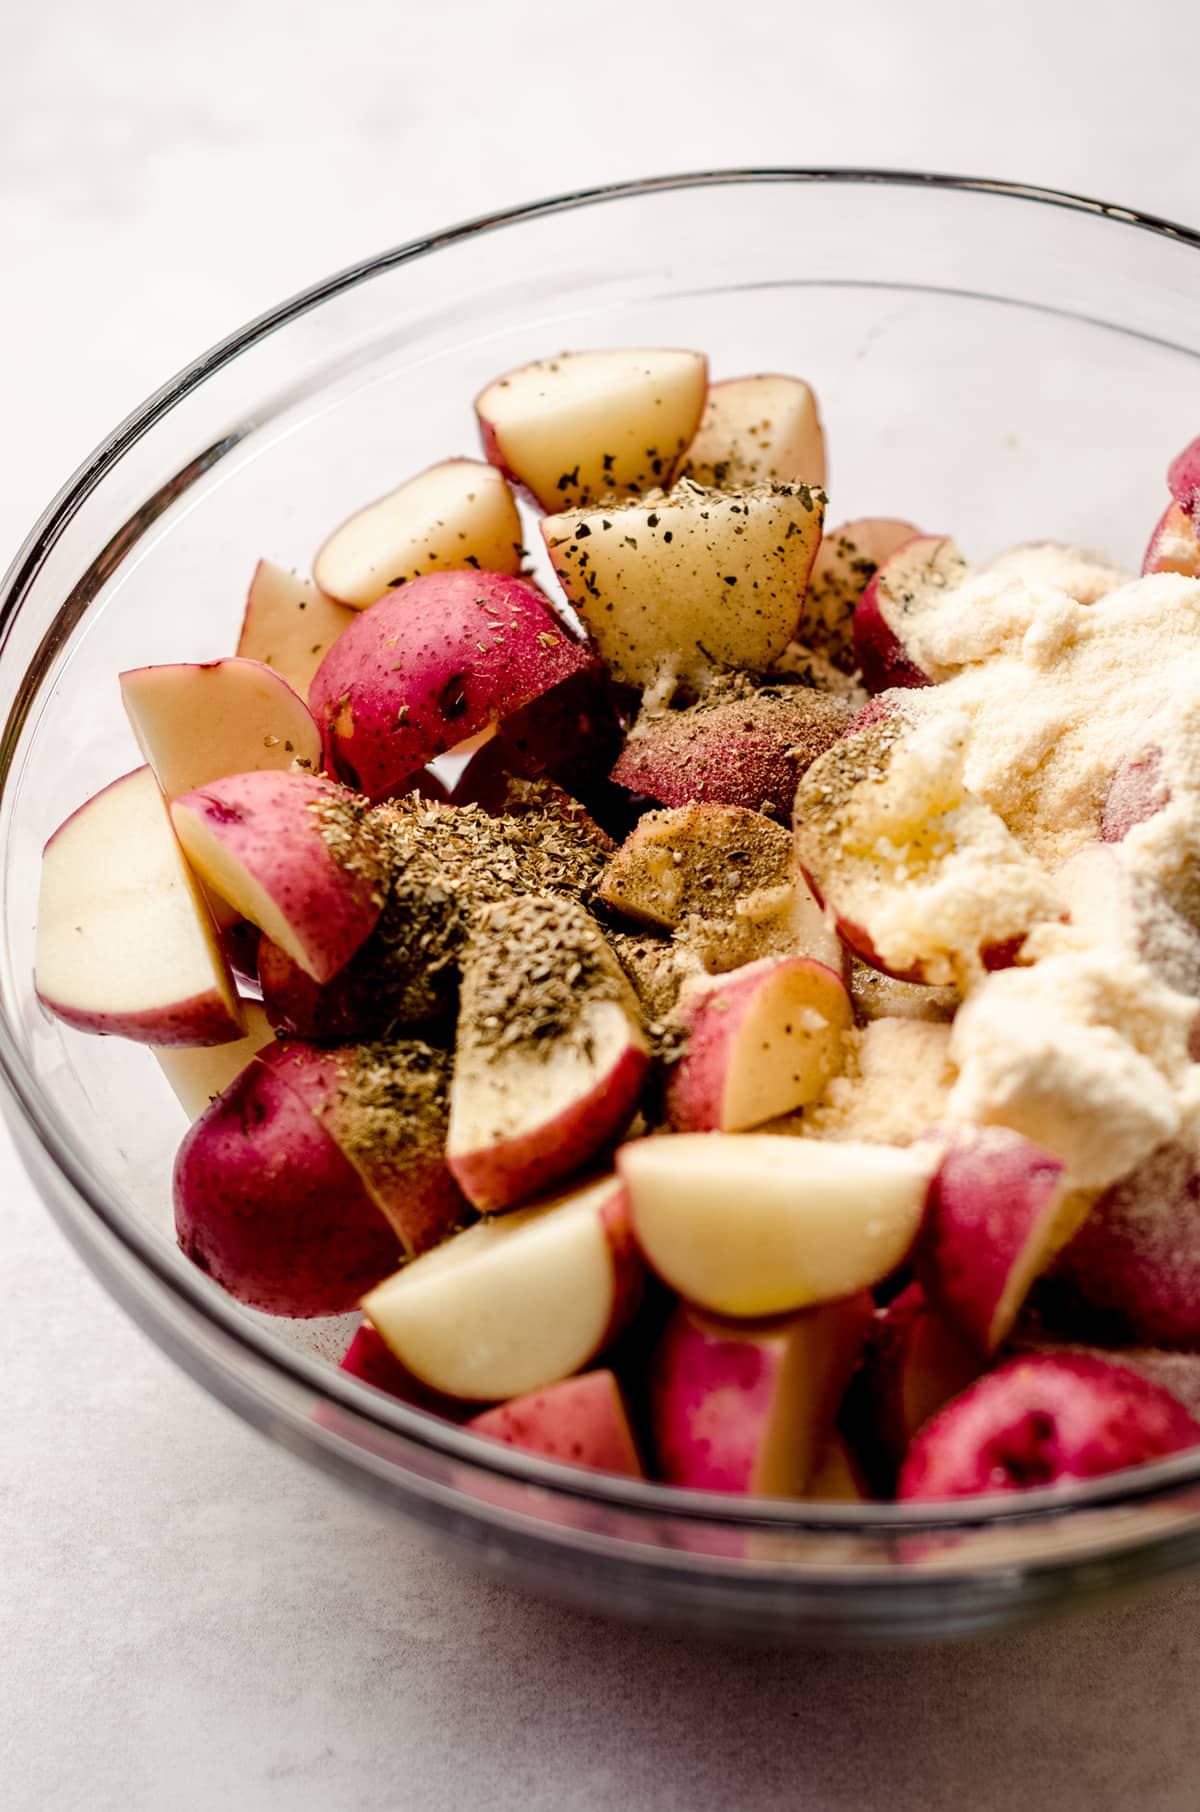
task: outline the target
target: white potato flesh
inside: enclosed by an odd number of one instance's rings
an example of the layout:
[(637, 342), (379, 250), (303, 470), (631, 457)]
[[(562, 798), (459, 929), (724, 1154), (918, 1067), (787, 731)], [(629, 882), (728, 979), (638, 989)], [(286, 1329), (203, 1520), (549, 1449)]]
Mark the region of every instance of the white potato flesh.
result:
[(616, 1278), (604, 1208), (620, 1199), (620, 1185), (611, 1176), (544, 1203), (481, 1221), (411, 1263), (365, 1297), (362, 1308), (400, 1363), (433, 1388), (462, 1399), (485, 1401), (514, 1397), (558, 1381), (585, 1366), (603, 1344), (615, 1312)]
[(278, 672), (300, 697), (307, 699), (310, 684), (327, 650), (354, 619), (355, 612), (325, 596), (314, 584), (268, 561), (261, 560), (252, 579), (236, 654), (242, 658), (258, 661)]
[(247, 772), (300, 766), (314, 773), (322, 769), (320, 734), (307, 706), (280, 675), (259, 662), (235, 657), (206, 663), (174, 663), (129, 670), (120, 675), (123, 702), (137, 741), (168, 801), (212, 781)]
[(827, 478), (824, 436), (814, 392), (803, 380), (790, 376), (763, 374), (720, 382), (710, 388), (702, 421), (680, 472), (700, 484), (722, 488), (739, 487), (764, 481), (800, 482), (823, 487)]
[(717, 1313), (745, 1317), (782, 1313), (849, 1296), (882, 1280), (904, 1259), (921, 1225), (928, 1187), (939, 1160), (936, 1151), (821, 1141), (777, 1135), (701, 1133), (660, 1137), (627, 1144), (618, 1154), (618, 1168), (629, 1191), (635, 1237), (650, 1266), (683, 1297)]
[(189, 1118), (195, 1120), (231, 1084), (255, 1055), (274, 1041), (275, 1033), (260, 1003), (249, 1001), (243, 1003), (247, 1030), (243, 1037), (222, 1045), (207, 1047), (154, 1047), (153, 1055)]
[(55, 1013), (84, 1030), (112, 1033), (157, 1044), (217, 1043), (238, 1038), (245, 1027), (230, 968), (219, 946), (212, 920), (172, 829), (166, 803), (148, 766), (118, 780), (76, 812), (51, 838), (43, 857), (37, 927), (36, 984), (40, 996)]
[(671, 349), (619, 349), (567, 353), (516, 369), (487, 387), (475, 401), (488, 458), (523, 485), (544, 509), (576, 508), (602, 497), (639, 494), (669, 483), (701, 420), (707, 391), (707, 363), (701, 353)]
[(809, 574), (820, 541), (824, 494), (805, 485), (762, 484), (724, 493), (682, 481), (671, 491), (615, 507), (600, 506), (546, 517), (541, 528), (557, 574), (611, 673), (621, 681), (646, 688), (727, 665), (762, 672), (787, 647), (800, 621)]
[(314, 577), (324, 593), (346, 605), (364, 609), (392, 589), (424, 573), (467, 568), (517, 575), (523, 559), (521, 524), (515, 501), (503, 476), (494, 466), (460, 457), (437, 464), (351, 516), (324, 542), (314, 562)]

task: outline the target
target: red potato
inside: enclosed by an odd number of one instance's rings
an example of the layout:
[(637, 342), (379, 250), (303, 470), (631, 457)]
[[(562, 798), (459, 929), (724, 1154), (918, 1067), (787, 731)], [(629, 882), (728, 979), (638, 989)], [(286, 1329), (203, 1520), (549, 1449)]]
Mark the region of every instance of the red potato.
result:
[(323, 542), (314, 562), (314, 579), (325, 594), (345, 605), (362, 610), (392, 590), (425, 573), (468, 568), (511, 575), (519, 573), (523, 556), (521, 523), (513, 497), (501, 473), (493, 466), (461, 457), (436, 464), (348, 518)]
[(397, 1238), (364, 1189), (353, 1167), (298, 1093), (279, 1074), (255, 1058), (190, 1129), (179, 1150), (174, 1173), (175, 1223), (184, 1254), (239, 1301), (265, 1312), (303, 1318), (341, 1313), (354, 1307), (362, 1293), (393, 1271), (399, 1257)]
[(968, 567), (956, 545), (946, 537), (920, 536), (903, 543), (884, 560), (855, 605), (853, 624), (854, 649), (864, 685), (874, 694), (894, 688), (928, 685), (931, 679), (911, 656), (905, 641), (906, 625), (940, 603), (945, 593), (967, 577)]
[(571, 1377), (483, 1412), (466, 1424), (473, 1432), (540, 1456), (572, 1465), (637, 1478), (645, 1475), (620, 1388), (612, 1371), (602, 1369)]
[(237, 1077), (253, 1057), (274, 1041), (275, 1032), (262, 1007), (257, 1002), (245, 1001), (241, 1004), (247, 1028), (243, 1036), (228, 1043), (203, 1047), (153, 1047), (153, 1056), (191, 1121), (196, 1119)]
[(1115, 771), (1102, 809), (1101, 836), (1105, 843), (1121, 842), (1135, 826), (1149, 819), (1169, 803), (1170, 791), (1162, 771), (1162, 754), (1160, 748), (1152, 744), (1122, 760)]
[[(812, 765), (798, 786), (794, 810), (795, 855), (817, 898), (833, 911), (841, 937), (860, 958), (901, 980), (936, 985), (968, 986), (982, 970), (1012, 965), (1027, 935), (1037, 924), (1062, 918), (1062, 904), (1049, 877), (1013, 837), (998, 814), (963, 786), (963, 741), (946, 739), (939, 724), (910, 726), (889, 701), (887, 716), (861, 714), (845, 737)], [(987, 887), (978, 879), (986, 865)]]
[(547, 776), (578, 798), (604, 787), (606, 775), (621, 750), (623, 733), (612, 688), (600, 662), (593, 658), (592, 663), (506, 718), (494, 740), (495, 749), (515, 775), (533, 778)]
[(1016, 1356), (1083, 1357), (1124, 1367), (1169, 1393), (1192, 1415), (1200, 1418), (1200, 1352), (1141, 1346), (1095, 1345), (1057, 1335), (1050, 1335), (1037, 1325), (1019, 1323), (1006, 1347), (1006, 1354)]
[(788, 646), (800, 621), (807, 582), (820, 537), (825, 494), (804, 484), (762, 484), (731, 492), (706, 489), (683, 479), (674, 488), (634, 501), (580, 508), (544, 518), (541, 531), (561, 585), (588, 629), (608, 671), (617, 682), (644, 688), (704, 677), (724, 666), (762, 672)]
[(528, 581), (494, 572), (429, 573), (390, 593), (360, 615), (327, 654), (313, 682), (310, 701), (324, 735), (327, 764), (374, 800), (398, 791), (433, 758), (485, 732), (593, 664), (594, 655), (568, 632), (539, 589)]
[(261, 663), (276, 671), (301, 698), (307, 699), (311, 682), (326, 651), (354, 619), (355, 613), (323, 595), (314, 585), (268, 561), (260, 560), (251, 581), (236, 655)]
[(658, 1137), (625, 1144), (617, 1154), (618, 1170), (628, 1189), (634, 1234), (646, 1261), (667, 1285), (696, 1305), (726, 1317), (749, 1318), (794, 1312), (854, 1294), (883, 1280), (905, 1259), (919, 1231), (938, 1154), (930, 1148), (877, 1146), (850, 1141), (837, 1143), (784, 1135), (704, 1133)]
[(35, 983), (39, 999), (55, 1015), (81, 1031), (116, 1035), (157, 1046), (216, 1045), (241, 1038), (246, 1026), (232, 976), (207, 905), (177, 843), (162, 794), (149, 767), (143, 767), (114, 782), (76, 811), (51, 837), (43, 854), (37, 924)]
[(646, 813), (615, 853), (596, 890), (601, 902), (641, 925), (680, 932), (712, 973), (726, 972), (771, 954), (808, 955), (837, 970), (844, 960), (839, 940), (795, 865), (788, 831), (763, 815), (737, 807), (704, 803)]
[(993, 1354), (1008, 1336), (1033, 1283), (1083, 1221), (1093, 1197), (1066, 1189), (1062, 1161), (1014, 1131), (998, 1126), (961, 1125), (935, 1127), (929, 1137), (941, 1146), (942, 1158), (931, 1187), (926, 1214), (912, 1262), (930, 1301), (965, 1339), (985, 1354)]
[(1200, 1444), (1200, 1425), (1167, 1393), (1123, 1367), (1086, 1358), (1016, 1358), (984, 1376), (934, 1416), (915, 1437), (899, 1474), (898, 1497), (903, 1501), (951, 1499), (996, 1492), (1014, 1492), (1102, 1476)]
[(828, 529), (824, 533), (814, 561), (806, 597), (803, 639), (843, 673), (852, 673), (857, 666), (853, 638), (853, 621), (856, 604), (880, 567), (899, 547), (921, 536), (915, 525), (898, 519), (859, 518)]
[(499, 1217), (484, 1219), (408, 1265), (368, 1294), (362, 1305), (370, 1321), (400, 1362), (429, 1386), (454, 1398), (478, 1401), (509, 1399), (540, 1390), (589, 1366), (630, 1321), (640, 1299), (643, 1273), (630, 1233), (623, 1188), (612, 1176), (578, 1185), (566, 1193)]
[(578, 508), (603, 497), (635, 495), (669, 483), (702, 418), (707, 391), (707, 362), (700, 353), (666, 349), (607, 349), (562, 354), (511, 371), (481, 392), (475, 402), (486, 457), (546, 510)]
[(1175, 573), (1189, 577), (1200, 577), (1200, 541), (1192, 517), (1173, 501), (1156, 524), (1145, 553), (1141, 571), (1145, 575), (1161, 572)]
[(1200, 436), (1192, 441), (1172, 460), (1167, 473), (1168, 488), (1175, 503), (1194, 519), (1200, 511)]
[(800, 774), (844, 733), (852, 717), (851, 707), (841, 700), (799, 685), (759, 685), (737, 697), (720, 693), (684, 709), (647, 712), (638, 718), (611, 773), (612, 780), (665, 806), (676, 807), (695, 802), (726, 804), (789, 818)]
[(668, 1124), (677, 1132), (739, 1132), (816, 1101), (842, 1064), (845, 1036), (854, 1024), (848, 994), (840, 975), (814, 959), (784, 957), (764, 960), (684, 989), (673, 1018), (687, 1037), (684, 1051), (669, 1071), (664, 1105)]
[(709, 387), (703, 417), (678, 475), (718, 489), (743, 487), (764, 481), (799, 482), (824, 487), (826, 475), (825, 442), (816, 399), (810, 386), (799, 378), (774, 374), (761, 374), (717, 382)]
[(180, 796), (170, 808), (175, 829), (190, 861), (204, 883), (277, 944), (314, 980), (324, 983), (350, 959), (374, 929), (385, 902), (384, 855), (358, 800), (333, 782), (307, 774), (258, 772), (231, 776)]
[(1200, 1164), (1190, 1144), (1171, 1143), (1159, 1147), (1130, 1174), (1103, 1193), (1076, 1234), (1058, 1255), (1052, 1275), (1089, 1309), (1123, 1330), (1129, 1339), (1154, 1345), (1190, 1345), (1200, 1343)]
[(447, 1151), (447, 1164), (470, 1201), (483, 1212), (506, 1208), (571, 1175), (622, 1133), (636, 1110), (650, 1059), (636, 996), (615, 955), (584, 908), (569, 900), (532, 895), (498, 903), (480, 913), (464, 954)]
[(959, 1394), (980, 1375), (984, 1362), (977, 1349), (963, 1340), (930, 1303), (919, 1283), (912, 1283), (879, 1312), (866, 1354), (865, 1390), (873, 1436), (891, 1467), (899, 1466), (916, 1432), (948, 1401)]
[(754, 1495), (803, 1497), (832, 1434), (835, 1416), (872, 1319), (870, 1296), (861, 1295), (780, 1320), (739, 1323), (719, 1320), (684, 1304), (675, 1312), (650, 1362), (651, 1421), (659, 1475), (669, 1483), (698, 1489)]
[(399, 1363), (373, 1327), (364, 1322), (357, 1331), (340, 1363), (339, 1369), (413, 1407), (452, 1421), (462, 1422), (466, 1405), (431, 1390)]
[(204, 663), (177, 663), (126, 670), (120, 677), (123, 702), (139, 746), (169, 800), (215, 780), (256, 770), (302, 768), (316, 774), (321, 766), (320, 734), (306, 704), (278, 673), (258, 662), (236, 657)]
[(350, 1045), (328, 1050), (297, 1042), (274, 1043), (259, 1059), (302, 1098), (355, 1170), (364, 1189), (406, 1253), (414, 1255), (434, 1247), (463, 1224), (468, 1206), (445, 1163), (450, 1055), (410, 1037), (372, 1045)]

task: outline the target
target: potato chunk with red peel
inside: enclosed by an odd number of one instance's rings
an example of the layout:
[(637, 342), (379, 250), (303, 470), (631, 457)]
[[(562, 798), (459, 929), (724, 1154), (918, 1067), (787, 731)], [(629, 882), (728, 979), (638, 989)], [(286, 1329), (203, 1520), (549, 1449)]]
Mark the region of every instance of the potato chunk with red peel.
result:
[(1169, 1393), (1192, 1415), (1200, 1418), (1200, 1352), (1140, 1345), (1090, 1344), (1085, 1340), (1046, 1331), (1034, 1318), (1020, 1320), (1006, 1345), (1006, 1355), (1017, 1356), (1083, 1357), (1122, 1366)]
[(325, 594), (345, 605), (361, 609), (422, 574), (467, 568), (511, 575), (518, 574), (523, 556), (521, 523), (513, 497), (501, 473), (494, 466), (464, 457), (439, 462), (348, 518), (323, 542), (314, 562), (314, 578)]
[(665, 1095), (666, 1119), (674, 1131), (739, 1132), (798, 1109), (817, 1099), (841, 1064), (845, 1035), (853, 1023), (848, 994), (839, 974), (812, 958), (769, 958), (685, 989), (673, 1016), (686, 1037), (685, 1049), (669, 1072)]
[(643, 1272), (629, 1230), (624, 1192), (618, 1180), (610, 1176), (579, 1185), (566, 1193), (503, 1216), (483, 1220), (408, 1265), (365, 1297), (363, 1309), (399, 1362), (428, 1385), (454, 1398), (479, 1401), (509, 1399), (542, 1389), (586, 1367), (625, 1326), (640, 1300)]
[(873, 1434), (891, 1468), (900, 1464), (916, 1432), (945, 1404), (978, 1378), (986, 1363), (976, 1347), (966, 1342), (931, 1304), (919, 1283), (912, 1283), (879, 1312), (869, 1343), (865, 1368), (865, 1387)]
[(825, 441), (816, 399), (810, 385), (797, 377), (774, 374), (760, 374), (721, 381), (709, 387), (702, 421), (689, 448), (679, 475), (702, 485), (722, 489), (737, 488), (766, 481), (799, 482), (824, 487), (826, 474)]
[(752, 685), (720, 687), (686, 709), (643, 712), (635, 724), (610, 775), (619, 784), (671, 808), (694, 802), (728, 804), (759, 812), (775, 811), (785, 821), (789, 818), (800, 774), (844, 733), (853, 713), (848, 703), (802, 685)]
[(677, 1309), (652, 1356), (650, 1370), (651, 1421), (660, 1477), (671, 1483), (703, 1490), (780, 1497), (803, 1497), (831, 1437), (836, 1414), (873, 1317), (870, 1296), (858, 1296), (782, 1319), (753, 1322), (721, 1320), (684, 1304)]
[(1192, 1345), (1200, 1343), (1200, 1158), (1191, 1142), (1174, 1141), (1160, 1146), (1128, 1175), (1103, 1193), (1070, 1243), (1059, 1253), (1052, 1275), (1089, 1309), (1132, 1340), (1161, 1345)]
[(247, 1028), (243, 1036), (228, 1043), (202, 1047), (153, 1047), (153, 1056), (191, 1121), (195, 1119), (220, 1095), (226, 1090), (254, 1056), (274, 1041), (275, 1032), (262, 1007), (255, 1001), (245, 1001), (241, 1004)]
[(495, 572), (429, 573), (386, 595), (359, 616), (324, 658), (311, 688), (312, 707), (324, 734), (327, 764), (374, 800), (396, 791), (432, 758), (490, 729), (564, 681), (594, 665), (594, 655), (569, 633), (535, 584)]
[(468, 1207), (446, 1166), (444, 1152), (448, 1116), (449, 1054), (417, 1039), (403, 1038), (381, 1043), (323, 1049), (297, 1041), (273, 1044), (259, 1059), (302, 1098), (354, 1168), (366, 1192), (390, 1225), (404, 1252), (414, 1255), (432, 1248), (463, 1223)]
[(483, 1211), (507, 1208), (579, 1169), (623, 1131), (636, 1110), (650, 1057), (635, 993), (598, 927), (584, 908), (569, 900), (533, 895), (497, 903), (479, 913), (462, 960), (462, 980), (446, 1161), (470, 1201)]
[(712, 972), (725, 972), (771, 954), (809, 955), (835, 969), (842, 964), (842, 948), (807, 885), (795, 869), (788, 832), (764, 816), (738, 807), (705, 803), (646, 813), (612, 858), (596, 892), (605, 905), (639, 923), (680, 933)]
[(1101, 835), (1105, 843), (1121, 842), (1135, 826), (1148, 820), (1169, 803), (1170, 789), (1163, 772), (1162, 750), (1156, 745), (1151, 744), (1123, 758), (1114, 773), (1102, 810)]
[(967, 1341), (986, 1354), (994, 1353), (1007, 1337), (1034, 1282), (1083, 1221), (1094, 1197), (1067, 1189), (1062, 1161), (1006, 1127), (962, 1125), (936, 1127), (929, 1136), (941, 1146), (942, 1158), (931, 1188), (925, 1220), (914, 1255), (914, 1266), (930, 1301)]
[(1176, 503), (1172, 502), (1156, 524), (1145, 553), (1141, 571), (1145, 575), (1161, 572), (1177, 573), (1187, 577), (1200, 577), (1200, 540), (1191, 517)]
[(668, 1285), (701, 1307), (732, 1317), (757, 1317), (791, 1312), (857, 1293), (886, 1278), (907, 1255), (920, 1228), (938, 1153), (917, 1146), (906, 1149), (754, 1133), (731, 1135), (710, 1133), (663, 1136), (626, 1144), (618, 1154), (618, 1170), (628, 1187), (635, 1238), (648, 1263)]
[(1190, 442), (1170, 463), (1167, 474), (1168, 488), (1174, 501), (1193, 518), (1200, 512), (1200, 436)]
[(203, 663), (175, 663), (128, 670), (120, 675), (122, 697), (134, 735), (168, 800), (218, 779), (256, 770), (303, 768), (315, 773), (321, 766), (320, 733), (305, 703), (281, 676), (262, 663), (236, 657)]
[(951, 1499), (981, 1494), (1030, 1490), (1066, 1481), (1099, 1477), (1200, 1444), (1200, 1425), (1167, 1393), (1123, 1367), (1091, 1359), (1046, 1357), (1014, 1359), (986, 1375), (949, 1403), (917, 1434), (901, 1469), (897, 1496), (903, 1501)]
[(42, 858), (34, 980), (39, 998), (52, 1013), (83, 1032), (116, 1035), (157, 1046), (216, 1045), (241, 1038), (245, 1026), (233, 979), (206, 903), (176, 840), (162, 793), (147, 766), (117, 780), (76, 811), (50, 838)]
[(702, 354), (684, 350), (635, 348), (568, 352), (524, 366), (493, 382), (475, 399), (486, 457), (506, 475), (521, 485), (544, 510), (575, 509), (604, 497), (636, 495), (669, 483), (702, 418), (707, 392), (707, 362)]
[(355, 613), (325, 596), (311, 583), (269, 561), (260, 560), (251, 581), (236, 653), (239, 657), (262, 663), (278, 673), (301, 698), (305, 699), (324, 654), (354, 619)]
[(544, 518), (541, 530), (561, 584), (590, 632), (606, 666), (616, 680), (641, 688), (705, 675), (721, 665), (761, 672), (787, 647), (800, 621), (809, 573), (820, 537), (825, 494), (804, 484), (762, 484), (733, 491), (707, 489), (685, 481), (635, 502), (597, 505)]
[(352, 957), (376, 926), (385, 900), (385, 853), (363, 809), (363, 803), (328, 779), (292, 772), (256, 772), (227, 777), (180, 796), (170, 808), (175, 828), (189, 859), (204, 883), (283, 949), (314, 981), (325, 982)]
[(340, 1363), (339, 1369), (417, 1409), (457, 1422), (463, 1421), (467, 1406), (432, 1390), (402, 1366), (370, 1324), (364, 1322), (356, 1332)]
[(899, 519), (859, 518), (825, 530), (815, 558), (806, 597), (803, 633), (805, 641), (842, 673), (853, 673), (857, 666), (853, 636), (854, 611), (857, 603), (882, 564), (901, 546), (919, 537), (920, 531), (912, 524)]
[(893, 551), (870, 580), (854, 609), (853, 630), (854, 649), (864, 684), (872, 694), (898, 687), (925, 686), (940, 675), (927, 673), (909, 653), (905, 629), (925, 612), (941, 605), (946, 592), (966, 578), (969, 568), (955, 544), (945, 537), (918, 536)]
[(619, 1384), (611, 1370), (601, 1369), (566, 1379), (483, 1412), (466, 1424), (472, 1431), (516, 1448), (567, 1464), (637, 1478), (645, 1475)]
[(399, 1254), (395, 1235), (370, 1198), (351, 1164), (300, 1095), (275, 1071), (255, 1058), (188, 1132), (176, 1158), (174, 1178), (175, 1224), (183, 1253), (241, 1302), (269, 1313), (300, 1317), (336, 1314), (353, 1308), (361, 1294), (395, 1268)]
[(841, 936), (860, 957), (902, 980), (963, 987), (985, 969), (1010, 965), (1033, 927), (1062, 917), (1062, 907), (1049, 876), (1022, 849), (995, 811), (967, 791), (962, 779), (966, 726), (957, 719), (936, 719), (911, 729), (895, 712), (855, 730), (813, 764), (799, 784), (795, 805), (796, 856), (818, 896), (834, 911)]

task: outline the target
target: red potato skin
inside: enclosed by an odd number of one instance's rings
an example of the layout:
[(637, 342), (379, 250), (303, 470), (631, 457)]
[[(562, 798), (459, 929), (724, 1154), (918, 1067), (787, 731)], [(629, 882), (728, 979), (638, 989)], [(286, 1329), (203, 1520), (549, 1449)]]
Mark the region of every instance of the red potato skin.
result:
[(1160, 572), (1172, 572), (1191, 577), (1200, 576), (1200, 543), (1192, 518), (1174, 501), (1167, 507), (1153, 531), (1144, 556), (1141, 570), (1144, 576)]
[(1171, 496), (1183, 511), (1194, 518), (1200, 508), (1200, 436), (1186, 446), (1172, 461), (1168, 468), (1167, 481)]
[(1075, 1236), (1059, 1253), (1051, 1273), (1096, 1316), (1117, 1327), (1131, 1340), (1154, 1346), (1193, 1346), (1200, 1342), (1200, 1173), (1195, 1154), (1180, 1145), (1168, 1145), (1151, 1154), (1137, 1169), (1102, 1195)]
[[(385, 1217), (405, 1253), (413, 1257), (436, 1246), (463, 1224), (468, 1205), (444, 1162), (444, 1125), (429, 1129), (427, 1137), (412, 1142), (405, 1151), (373, 1158), (344, 1154), (378, 1212)], [(262, 1051), (255, 1060), (279, 1077), (300, 1097), (336, 1145), (339, 1141), (339, 1115), (346, 1086), (338, 1049), (327, 1050), (298, 1042), (280, 1042)]]
[(588, 646), (574, 639), (535, 584), (505, 575), (460, 570), (424, 575), (391, 592), (363, 612), (330, 648), (313, 680), (309, 701), (322, 732), (327, 765), (374, 801), (394, 793), (431, 759), (515, 712), (594, 664)]
[(448, 1167), (469, 1202), (482, 1213), (497, 1212), (517, 1205), (571, 1176), (623, 1133), (637, 1109), (649, 1065), (648, 1053), (631, 1046), (624, 1051), (614, 1068), (585, 1095), (572, 1104), (560, 1123), (542, 1123), (515, 1137), (476, 1150), (447, 1156)]
[(942, 1160), (931, 1185), (921, 1231), (913, 1256), (914, 1269), (931, 1303), (962, 1336), (984, 1355), (994, 1352), (1008, 1334), (1021, 1304), (1014, 1304), (1006, 1322), (997, 1317), (1012, 1272), (1031, 1241), (1042, 1235), (1061, 1198), (1063, 1165), (1059, 1159), (1006, 1127), (962, 1127), (933, 1128), (928, 1136), (944, 1143)]
[(413, 1407), (455, 1422), (461, 1422), (469, 1416), (473, 1406), (444, 1396), (428, 1387), (398, 1361), (370, 1323), (364, 1322), (356, 1333), (340, 1363), (341, 1370)]
[(1153, 746), (1135, 756), (1126, 758), (1115, 771), (1102, 809), (1101, 838), (1105, 843), (1121, 842), (1135, 826), (1151, 818), (1169, 802), (1170, 793), (1163, 777), (1161, 749)]
[(180, 1245), (186, 1256), (239, 1301), (268, 1313), (304, 1318), (345, 1312), (355, 1307), (361, 1296), (397, 1268), (401, 1255), (395, 1235), (367, 1195), (352, 1167), (297, 1093), (264, 1064), (254, 1060), (194, 1124), (179, 1147), (174, 1174), (175, 1222)]
[(354, 958), (324, 985), (318, 984), (274, 942), (263, 936), (258, 949), (258, 978), (264, 1008), (274, 1029), (307, 1040), (332, 1040), (341, 1042), (372, 1037), (386, 1030), (392, 1019), (386, 995), (371, 976), (358, 974)]
[[(207, 823), (229, 851), (270, 894), (304, 942), (316, 981), (328, 981), (356, 952), (375, 927), (384, 903), (384, 890), (374, 879), (352, 873), (337, 862), (325, 842), (313, 805), (320, 800), (344, 798), (344, 789), (324, 778), (291, 772), (266, 770), (220, 779), (179, 797), (172, 810), (192, 812)], [(305, 935), (307, 927), (318, 928), (318, 939)]]
[(638, 1478), (645, 1476), (617, 1380), (611, 1370), (598, 1370), (572, 1377), (538, 1392), (506, 1402), (471, 1419), (466, 1425), (474, 1432), (528, 1452), (576, 1466)]
[(976, 1351), (961, 1340), (933, 1308), (920, 1284), (914, 1281), (879, 1312), (868, 1344), (861, 1396), (865, 1398), (871, 1443), (880, 1449), (893, 1478), (916, 1432), (928, 1419), (978, 1377), (985, 1363)]
[(907, 654), (885, 619), (879, 604), (879, 572), (869, 582), (855, 607), (852, 628), (855, 656), (865, 688), (874, 695), (897, 688), (925, 687), (930, 684), (929, 678)]
[[(761, 1433), (769, 1416), (778, 1370), (777, 1357), (761, 1342), (706, 1336), (683, 1311), (671, 1320), (652, 1362), (651, 1417), (659, 1477), (670, 1484), (743, 1495), (753, 1493)], [(705, 1411), (711, 1401), (737, 1401), (738, 1415), (724, 1418), (720, 1443), (704, 1434)], [(694, 1363), (702, 1345), (703, 1364)]]
[(1071, 1480), (1095, 1478), (1200, 1444), (1200, 1426), (1172, 1396), (1126, 1368), (1087, 1357), (1016, 1358), (984, 1376), (932, 1418), (916, 1436), (901, 1469), (897, 1495), (903, 1501), (952, 1499), (994, 1492), (1017, 1492)]
[(102, 1036), (116, 1036), (129, 1041), (167, 1048), (210, 1047), (230, 1042), (241, 1036), (243, 1028), (238, 1026), (220, 995), (214, 990), (172, 1004), (169, 1008), (111, 1014), (86, 1012), (59, 1001), (39, 990), (38, 997), (46, 1008), (63, 1022), (82, 1032)]

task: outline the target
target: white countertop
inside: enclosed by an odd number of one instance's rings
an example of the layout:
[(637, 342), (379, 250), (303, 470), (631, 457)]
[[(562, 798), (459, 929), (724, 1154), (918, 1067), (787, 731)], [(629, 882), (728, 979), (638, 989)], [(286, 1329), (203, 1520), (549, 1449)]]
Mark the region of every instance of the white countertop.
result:
[[(0, 1277), (0, 1802), (8, 1812), (151, 1812), (493, 1808), (493, 1812), (771, 1812), (942, 1812), (1054, 1807), (1056, 1812), (1193, 1812), (1200, 1790), (1200, 1584), (1069, 1624), (958, 1648), (847, 1656), (734, 1654), (541, 1606), (463, 1571), (242, 1426), (171, 1367), (106, 1299), (55, 1231), (0, 1135)], [(5, 275), (0, 283), (0, 564), (76, 461), (147, 391), (206, 344), (303, 283), (421, 229), (576, 184), (709, 164), (839, 162), (955, 169), (1053, 184), (1200, 222), (1194, 14), (1186, 0), (1147, 0), (1134, 12), (1066, 0), (974, 10), (954, 0), (741, 9), (695, 0), (687, 10), (519, 4), (408, 5), (347, 0), (328, 9), (228, 0), (183, 10), (152, 0), (43, 0), (6, 11), (0, 186)]]

